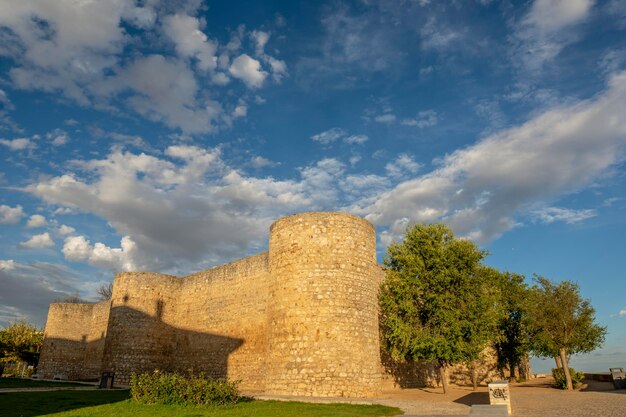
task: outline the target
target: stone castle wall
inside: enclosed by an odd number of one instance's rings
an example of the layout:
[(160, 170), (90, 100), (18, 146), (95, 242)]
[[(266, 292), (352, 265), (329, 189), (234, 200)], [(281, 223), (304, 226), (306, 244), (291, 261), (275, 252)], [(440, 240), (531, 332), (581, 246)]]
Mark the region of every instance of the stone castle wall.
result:
[(107, 300), (98, 304), (56, 303), (51, 304), (49, 309), (45, 332), (45, 338), (41, 351), (38, 372), (52, 378), (57, 375), (62, 375), (71, 379), (93, 379), (99, 376), (102, 361), (110, 304)]
[(186, 372), (190, 370), (241, 381), (241, 388), (247, 391), (262, 391), (270, 394), (359, 397), (375, 396), (382, 388), (423, 386), (435, 383), (430, 368), (390, 363), (379, 350), (378, 292), (385, 273), (376, 262), (376, 238), (374, 226), (362, 218), (342, 213), (304, 213), (279, 219), (270, 227), (269, 251), (184, 277), (145, 272), (126, 272), (115, 275), (112, 300), (96, 304), (53, 303), (50, 307), (38, 373), (48, 378), (61, 373), (71, 379), (97, 379), (103, 371), (114, 371), (116, 384), (128, 384), (131, 373), (156, 370)]
[(95, 379), (104, 371), (114, 371), (117, 384), (127, 384), (131, 373), (151, 370), (203, 372), (208, 375), (240, 380), (242, 389), (260, 391), (276, 394), (362, 397), (376, 394), (380, 388), (380, 363), (378, 333), (377, 297), (381, 271), (376, 262), (376, 238), (373, 225), (357, 216), (339, 213), (306, 213), (279, 219), (270, 229), (270, 251), (181, 278), (156, 273), (138, 272), (120, 273), (115, 277), (111, 302), (96, 305), (74, 304), (51, 304), (39, 370), (45, 378), (61, 373), (76, 379)]

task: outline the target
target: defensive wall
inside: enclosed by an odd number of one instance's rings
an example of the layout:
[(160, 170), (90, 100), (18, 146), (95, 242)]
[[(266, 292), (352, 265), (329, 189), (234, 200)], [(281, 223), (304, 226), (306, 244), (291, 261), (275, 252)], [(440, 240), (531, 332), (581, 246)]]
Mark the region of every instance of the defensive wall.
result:
[(391, 386), (422, 386), (433, 383), (434, 369), (428, 366), (416, 367), (394, 363), (379, 352), (378, 291), (385, 273), (376, 261), (376, 235), (373, 225), (359, 217), (342, 213), (303, 213), (278, 219), (269, 230), (269, 251), (184, 277), (145, 272), (126, 272), (117, 274), (114, 281), (112, 299), (96, 304), (54, 303), (50, 306), (38, 371), (41, 376), (48, 378), (61, 374), (71, 379), (94, 380), (106, 371), (114, 372), (116, 384), (128, 384), (131, 372), (159, 370), (184, 372), (191, 370), (213, 376), (241, 380), (241, 389), (283, 395), (370, 397)]

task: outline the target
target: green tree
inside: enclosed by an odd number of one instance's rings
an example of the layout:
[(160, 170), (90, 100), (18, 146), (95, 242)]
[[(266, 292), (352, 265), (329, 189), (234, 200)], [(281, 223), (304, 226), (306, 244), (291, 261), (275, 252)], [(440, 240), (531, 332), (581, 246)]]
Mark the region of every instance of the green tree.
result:
[(525, 282), (525, 277), (519, 274), (497, 271), (500, 290), (498, 330), (498, 336), (494, 341), (494, 348), (497, 354), (498, 366), (502, 373), (505, 368), (509, 368), (509, 380), (515, 380), (517, 370), (527, 358), (530, 348), (528, 330), (528, 305), (529, 289)]
[(18, 321), (9, 325), (4, 329), (0, 331), (0, 352), (3, 361), (25, 362), (31, 365), (36, 365), (38, 361), (40, 348), (43, 342), (43, 331), (39, 330), (35, 325), (22, 321)]
[(579, 286), (571, 281), (563, 281), (557, 284), (548, 279), (541, 276), (535, 276), (536, 283), (533, 287), (531, 292), (529, 314), (529, 323), (532, 333), (531, 350), (535, 355), (545, 357), (559, 357), (565, 374), (567, 390), (573, 390), (573, 385), (567, 356), (583, 353), (588, 353), (598, 348), (603, 344), (606, 333), (606, 328), (595, 323), (595, 310), (591, 305), (589, 300), (581, 298)]
[(455, 238), (451, 229), (443, 224), (421, 225), (408, 226), (402, 243), (394, 243), (389, 246), (384, 262), (387, 268), (385, 281), (382, 286), (380, 299), (381, 311), (381, 337), (383, 346), (395, 360), (426, 360), (438, 363), (444, 393), (448, 388), (447, 368), (452, 364), (475, 362), (494, 334), (496, 322), (493, 287), (488, 281), (491, 277), (480, 263), (487, 254), (469, 240)]

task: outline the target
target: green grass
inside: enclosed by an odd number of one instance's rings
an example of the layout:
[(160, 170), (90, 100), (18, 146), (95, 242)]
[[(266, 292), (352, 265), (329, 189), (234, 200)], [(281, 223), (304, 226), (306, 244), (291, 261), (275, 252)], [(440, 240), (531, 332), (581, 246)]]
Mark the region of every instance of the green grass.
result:
[(58, 417), (195, 417), (329, 417), (366, 417), (389, 416), (402, 414), (400, 409), (378, 405), (318, 404), (272, 401), (248, 401), (229, 406), (215, 407), (193, 407), (166, 405), (141, 405), (128, 400), (129, 391), (65, 391), (0, 394), (0, 417), (29, 417), (51, 415)]
[(54, 381), (40, 381), (27, 379), (17, 378), (0, 378), (0, 389), (9, 388), (26, 388), (49, 387), (78, 386), (85, 386), (84, 384), (80, 384), (68, 382)]

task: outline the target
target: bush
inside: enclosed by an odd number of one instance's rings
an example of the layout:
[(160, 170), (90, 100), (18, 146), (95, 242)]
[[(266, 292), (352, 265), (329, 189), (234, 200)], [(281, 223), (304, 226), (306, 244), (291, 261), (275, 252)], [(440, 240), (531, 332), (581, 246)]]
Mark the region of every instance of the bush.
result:
[(225, 379), (216, 379), (208, 378), (202, 373), (195, 375), (191, 372), (188, 377), (177, 373), (167, 373), (156, 371), (150, 373), (132, 374), (130, 382), (132, 400), (145, 404), (168, 404), (191, 405), (221, 405), (237, 403), (239, 399), (238, 382), (229, 381)]
[[(552, 373), (555, 383), (558, 388), (565, 389), (567, 385), (566, 384), (566, 379), (565, 374), (563, 368), (553, 368)], [(570, 374), (572, 379), (572, 383), (575, 388), (581, 383), (584, 378), (584, 373), (582, 372), (575, 371), (575, 369), (570, 367)]]

